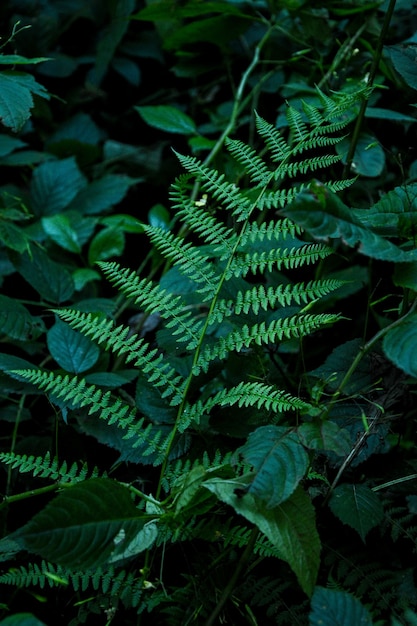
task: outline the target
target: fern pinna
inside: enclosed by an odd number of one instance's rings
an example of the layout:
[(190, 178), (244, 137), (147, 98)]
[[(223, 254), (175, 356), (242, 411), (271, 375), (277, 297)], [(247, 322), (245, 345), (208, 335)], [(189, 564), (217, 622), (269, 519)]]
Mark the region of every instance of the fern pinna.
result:
[[(229, 537), (222, 536), (222, 518), (233, 510), (240, 515), (241, 543), (246, 544), (245, 558), (261, 544), (289, 565), (304, 592), (311, 596), (316, 582), (320, 548), (313, 505), (302, 484), (309, 469), (308, 445), (301, 445), (297, 429), (301, 416), (316, 414), (308, 399), (298, 397), (298, 384), (286, 364), (286, 355), (296, 354), (303, 338), (338, 322), (339, 314), (320, 312), (315, 303), (343, 285), (342, 281), (311, 276), (307, 268), (333, 254), (330, 246), (309, 241), (300, 228), (279, 212), (309, 186), (312, 174), (336, 164), (340, 157), (327, 153), (341, 138), (354, 97), (349, 95), (332, 100), (319, 91), (320, 107), (304, 104), (302, 112), (288, 107), (288, 137), (256, 114), (256, 127), (267, 157), (237, 139), (228, 139), (226, 145), (245, 182), (241, 187), (195, 157), (176, 155), (185, 171), (172, 186), (173, 225), (180, 221), (181, 230), (142, 225), (154, 249), (166, 260), (166, 271), (157, 283), (111, 262), (100, 262), (101, 271), (137, 312), (161, 318), (155, 336), (150, 341), (97, 311), (54, 309), (58, 318), (102, 348), (119, 368), (128, 367), (136, 371), (136, 387), (131, 394), (94, 383), (94, 372), (77, 376), (60, 371), (14, 369), (10, 374), (45, 391), (53, 402), (69, 413), (69, 423), (82, 419), (88, 428), (100, 421), (119, 433), (121, 460), (158, 467), (159, 478), (148, 491), (104, 477), (63, 482), (55, 471), (59, 495), (13, 536), (21, 547), (63, 567), (88, 570), (98, 565), (115, 567), (130, 561), (146, 590), (140, 609), (157, 603), (163, 584), (163, 556), (167, 538), (181, 537), (181, 529), (207, 527), (206, 540), (213, 543), (213, 564), (205, 563), (205, 571), (212, 577), (219, 563), (233, 568), (233, 548)], [(350, 181), (327, 183), (334, 192), (343, 189)], [(217, 463), (202, 462), (205, 454), (210, 450)], [(291, 280), (291, 273), (310, 276), (307, 280)], [(224, 558), (220, 560), (216, 546), (224, 542)], [(217, 516), (218, 525), (215, 531), (208, 511)], [(205, 606), (203, 613), (213, 614), (221, 609)], [(45, 565), (44, 575), (56, 571)], [(175, 469), (182, 458), (188, 462)], [(70, 583), (76, 575), (67, 574)]]

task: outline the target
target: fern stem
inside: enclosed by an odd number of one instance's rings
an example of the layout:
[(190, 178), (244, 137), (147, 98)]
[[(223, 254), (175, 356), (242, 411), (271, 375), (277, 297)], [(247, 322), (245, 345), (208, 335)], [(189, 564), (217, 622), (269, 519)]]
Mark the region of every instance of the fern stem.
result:
[(209, 617), (206, 621), (204, 626), (213, 626), (215, 623), (220, 613), (234, 589), (244, 566), (246, 565), (253, 551), (259, 531), (255, 526), (252, 530), (248, 543), (238, 562), (233, 574), (225, 588), (216, 606)]
[[(369, 75), (367, 78), (367, 83), (372, 89), (381, 58), (384, 41), (386, 36), (395, 6), (397, 0), (390, 0), (390, 3), (386, 13), (382, 27), (377, 43)], [(345, 166), (343, 172), (343, 178), (346, 179), (351, 175), (350, 172), (355, 153), (361, 130), (368, 102), (366, 96), (362, 101), (360, 110), (356, 122), (352, 136)]]

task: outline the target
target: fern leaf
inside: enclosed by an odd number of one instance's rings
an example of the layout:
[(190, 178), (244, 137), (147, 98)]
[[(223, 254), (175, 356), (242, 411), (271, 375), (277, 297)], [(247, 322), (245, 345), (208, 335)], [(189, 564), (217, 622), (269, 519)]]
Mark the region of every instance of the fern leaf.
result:
[(283, 307), (288, 306), (295, 303), (299, 305), (303, 303), (306, 304), (327, 295), (347, 283), (336, 279), (311, 281), (306, 284), (302, 283), (282, 285), (275, 287), (271, 286), (267, 288), (263, 285), (256, 286), (246, 292), (238, 291), (235, 300), (220, 300), (216, 305), (211, 313), (209, 323), (219, 322), (226, 316), (233, 314), (238, 315), (242, 312), (246, 314), (251, 311), (257, 314), (261, 308), (266, 311), (279, 305)]
[(228, 269), (227, 279), (234, 275), (235, 277), (244, 276), (250, 272), (264, 271), (266, 268), (271, 272), (274, 268), (279, 269), (283, 267), (287, 269), (292, 269), (300, 267), (305, 264), (311, 264), (332, 254), (333, 250), (329, 247), (319, 244), (306, 244), (299, 247), (288, 248), (283, 249), (279, 248), (264, 252), (249, 254), (236, 258), (232, 260)]
[(186, 243), (184, 239), (173, 234), (160, 227), (144, 226), (143, 228), (150, 238), (152, 242), (160, 251), (164, 257), (173, 261), (181, 272), (195, 282), (203, 286), (197, 290), (205, 294), (205, 298), (210, 300), (214, 294), (217, 286), (216, 273), (208, 257), (202, 254), (199, 248), (195, 247), (191, 242)]
[(223, 252), (223, 256), (230, 256), (233, 252), (237, 236), (233, 229), (228, 228), (202, 207), (199, 207), (196, 202), (192, 201), (184, 188), (180, 178), (172, 187), (170, 196), (173, 203), (173, 209), (177, 210), (177, 215), (182, 218), (189, 228), (202, 237), (206, 243), (216, 246)]
[(84, 481), (88, 478), (94, 478), (100, 475), (98, 468), (96, 466), (90, 473), (86, 463), (82, 463), (80, 469), (75, 461), (69, 469), (65, 460), (60, 466), (56, 458), (52, 459), (48, 450), (44, 457), (31, 455), (29, 456), (16, 454), (12, 452), (6, 452), (0, 453), (0, 461), (12, 467), (12, 469), (17, 469), (21, 473), (31, 472), (34, 476), (38, 476), (42, 478), (49, 478), (61, 482), (70, 482), (72, 483)]
[(248, 348), (254, 343), (258, 345), (273, 343), (287, 339), (303, 337), (324, 326), (332, 324), (339, 320), (340, 316), (336, 314), (304, 314), (274, 320), (268, 324), (264, 322), (258, 323), (252, 326), (244, 325), (241, 329), (234, 330), (225, 336), (219, 338), (215, 344), (208, 346), (203, 350), (195, 367), (195, 374), (202, 369), (206, 372), (211, 361), (225, 358), (230, 351), (240, 351)]
[(275, 162), (281, 162), (287, 159), (291, 153), (291, 149), (279, 131), (271, 124), (265, 121), (262, 117), (255, 113), (256, 119), (256, 127), (259, 134), (263, 139), (270, 153), (271, 160)]
[(298, 235), (302, 234), (303, 230), (291, 220), (287, 218), (275, 221), (263, 222), (259, 225), (258, 223), (254, 222), (248, 224), (240, 239), (240, 244), (243, 248), (247, 242), (255, 244), (261, 243), (265, 240), (272, 241), (284, 240), (288, 237), (294, 238)]
[(166, 326), (173, 329), (173, 333), (178, 341), (184, 342), (191, 341), (198, 341), (201, 328), (201, 321), (192, 318), (190, 311), (184, 309), (181, 296), (176, 296), (157, 285), (146, 279), (140, 279), (135, 272), (122, 268), (115, 262), (99, 262), (98, 264), (109, 280), (123, 293), (150, 314), (159, 313), (163, 319), (167, 319)]
[(181, 403), (183, 379), (164, 359), (157, 349), (150, 350), (148, 345), (143, 338), (137, 339), (135, 335), (129, 336), (130, 328), (122, 326), (115, 326), (111, 320), (104, 320), (91, 314), (73, 310), (53, 310), (58, 316), (72, 327), (99, 344), (103, 344), (106, 351), (111, 350), (118, 356), (124, 356), (127, 363), (131, 362), (146, 375), (149, 381), (156, 387), (164, 387), (162, 397), (173, 396), (170, 404), (175, 405)]
[(247, 198), (242, 194), (237, 186), (224, 180), (224, 174), (220, 174), (215, 170), (203, 165), (199, 160), (194, 157), (184, 156), (176, 152), (178, 158), (184, 168), (199, 179), (204, 190), (211, 194), (213, 198), (221, 202), (224, 208), (247, 215), (251, 205)]
[(250, 382), (241, 382), (236, 386), (228, 389), (224, 389), (217, 393), (211, 398), (203, 402), (198, 400), (195, 404), (186, 406), (185, 414), (188, 420), (187, 425), (192, 422), (198, 423), (204, 414), (209, 414), (213, 407), (218, 406), (230, 406), (237, 405), (241, 407), (255, 406), (259, 409), (263, 408), (267, 411), (271, 411), (275, 413), (280, 413), (297, 410), (304, 411), (309, 409), (310, 405), (299, 398), (291, 395), (290, 393), (280, 390), (273, 386), (262, 383)]
[(261, 186), (267, 185), (271, 179), (271, 173), (270, 171), (264, 162), (257, 154), (256, 150), (245, 144), (241, 141), (228, 138), (226, 141), (226, 145), (230, 152), (238, 162), (244, 166), (246, 172), (250, 177), (253, 182)]
[(308, 135), (309, 131), (307, 126), (303, 120), (301, 113), (298, 110), (291, 106), (289, 106), (286, 111), (286, 115), (289, 127), (292, 132), (294, 136), (295, 143), (299, 143), (302, 145)]

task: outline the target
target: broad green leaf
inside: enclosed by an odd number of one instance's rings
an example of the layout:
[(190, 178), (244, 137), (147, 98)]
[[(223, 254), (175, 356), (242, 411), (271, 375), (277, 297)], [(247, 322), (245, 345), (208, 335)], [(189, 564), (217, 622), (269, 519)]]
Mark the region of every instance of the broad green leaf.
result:
[(395, 264), (394, 270), (392, 278), (393, 282), (396, 286), (400, 286), (417, 292), (417, 261), (414, 262), (410, 263)]
[(124, 78), (132, 85), (136, 87), (140, 85), (141, 79), (141, 73), (139, 65), (135, 62), (128, 58), (123, 56), (118, 56), (113, 59), (111, 63), (111, 67)]
[(347, 431), (331, 421), (324, 421), (322, 422), (304, 422), (298, 429), (298, 434), (303, 445), (309, 449), (316, 450), (330, 451), (340, 456), (347, 456), (351, 450), (352, 444), (350, 435)]
[(0, 75), (0, 121), (6, 126), (15, 132), (19, 131), (30, 117), (30, 111), (33, 106), (33, 98), (29, 89), (23, 87), (14, 79), (14, 75), (2, 72)]
[(66, 159), (46, 162), (38, 166), (33, 174), (30, 188), (31, 194), (31, 205), (33, 210), (36, 215), (41, 216), (53, 215), (65, 209), (76, 196), (79, 191), (87, 185), (87, 180), (78, 168), (76, 161), (74, 157), (70, 157)]
[(148, 125), (167, 132), (178, 133), (187, 135), (192, 134), (196, 134), (196, 127), (194, 121), (186, 114), (181, 111), (181, 110), (169, 105), (155, 105), (153, 106), (140, 106), (134, 107), (138, 112), (142, 118)]
[(365, 113), (365, 117), (370, 118), (389, 120), (407, 123), (413, 123), (417, 122), (416, 118), (409, 115), (404, 114), (400, 112), (388, 109), (368, 106)]
[(127, 233), (136, 233), (136, 234), (144, 232), (144, 224), (134, 217), (128, 214), (117, 214), (110, 215), (100, 219), (100, 223), (107, 226), (122, 230)]
[(81, 246), (76, 231), (72, 228), (69, 217), (65, 213), (61, 213), (41, 218), (42, 225), (45, 232), (54, 242), (64, 249), (74, 253), (81, 253)]
[[(175, 16), (186, 17), (192, 17), (209, 13), (217, 13), (226, 14), (243, 15), (240, 9), (232, 4), (216, 1), (209, 1), (203, 2), (189, 2), (183, 5), (179, 5), (175, 7)], [(165, 21), (169, 16), (172, 5), (172, 0), (160, 0), (156, 3), (150, 4), (136, 14), (132, 15), (132, 19), (148, 21)]]
[(308, 496), (300, 487), (284, 502), (273, 509), (267, 508), (263, 502), (249, 493), (240, 494), (238, 490), (246, 485), (239, 480), (223, 480), (218, 477), (204, 482), (203, 485), (218, 497), (218, 499), (232, 506), (235, 511), (257, 526), (260, 531), (269, 539), (278, 551), (281, 559), (287, 562), (296, 575), (300, 585), (308, 596), (312, 594), (317, 577), (320, 560), (320, 541), (315, 522), (315, 511)]
[(175, 492), (179, 491), (175, 496), (175, 509), (177, 514), (186, 507), (200, 489), (202, 483), (207, 474), (205, 468), (201, 465), (196, 465), (176, 482), (174, 489)]
[(238, 450), (247, 463), (253, 466), (254, 472), (251, 477), (251, 483), (248, 489), (249, 493), (265, 502), (267, 508), (273, 508), (285, 500), (293, 493), (306, 472), (309, 463), (307, 454), (300, 442), (297, 434), (284, 427), (272, 426), (261, 426), (251, 433), (246, 443)]
[(67, 269), (49, 258), (47, 254), (37, 247), (33, 247), (31, 254), (25, 253), (14, 258), (14, 264), (17, 270), (34, 289), (39, 293), (41, 297), (48, 301), (56, 304), (60, 304), (68, 300), (74, 292), (74, 283), (71, 275)]
[(15, 150), (20, 148), (26, 146), (27, 144), (21, 140), (4, 134), (0, 134), (0, 157), (6, 156)]
[(97, 271), (90, 268), (79, 268), (72, 273), (72, 277), (74, 282), (75, 290), (80, 291), (90, 282), (97, 280), (101, 280), (101, 275)]
[(100, 355), (100, 349), (91, 340), (58, 319), (55, 324), (50, 328), (47, 334), (47, 342), (48, 348), (52, 356), (59, 365), (68, 372), (79, 373), (86, 371), (95, 365)]
[(74, 569), (89, 569), (94, 568), (124, 551), (150, 518), (135, 507), (128, 489), (116, 481), (105, 478), (89, 479), (64, 490), (22, 528), (13, 533), (12, 537), (28, 551), (38, 555), (51, 562)]
[(116, 256), (119, 256), (123, 253), (125, 244), (125, 237), (123, 231), (119, 228), (111, 226), (103, 229), (96, 235), (91, 242), (88, 253), (89, 264), (93, 266), (96, 262), (106, 260)]
[(369, 531), (380, 523), (384, 516), (383, 506), (377, 494), (373, 491), (364, 485), (358, 485), (345, 483), (338, 486), (333, 490), (329, 503), (330, 508), (334, 514), (345, 524), (356, 530), (364, 542)]
[(132, 178), (126, 175), (114, 174), (108, 174), (81, 189), (73, 200), (69, 208), (72, 208), (84, 214), (92, 215), (102, 213), (116, 205), (124, 199), (130, 187), (140, 181), (140, 179)]
[(6, 618), (0, 621), (0, 626), (47, 626), (44, 622), (40, 620), (30, 613), (18, 613), (16, 614), (7, 616)]
[[(318, 378), (325, 383), (328, 388), (334, 390), (338, 389), (348, 369), (358, 354), (363, 345), (363, 341), (358, 338), (348, 341), (337, 346), (326, 359), (324, 363), (308, 374), (314, 377)], [(370, 357), (365, 355), (343, 388), (344, 394), (354, 394), (364, 390), (370, 386), (372, 382)]]
[(123, 551), (113, 556), (109, 560), (110, 564), (124, 559), (131, 558), (140, 553), (143, 552), (152, 546), (158, 535), (158, 527), (157, 522), (151, 521), (146, 523), (145, 523), (143, 527), (126, 547)]
[(297, 197), (282, 213), (296, 222), (317, 239), (321, 240), (340, 239), (349, 246), (356, 248), (361, 253), (375, 259), (398, 262), (405, 262), (417, 259), (417, 250), (404, 251), (388, 240), (381, 237), (377, 234), (365, 227), (346, 205), (332, 192), (319, 182), (315, 180), (311, 185), (308, 191), (301, 192)]
[(96, 146), (104, 137), (103, 131), (98, 127), (91, 117), (91, 116), (85, 113), (78, 113), (62, 123), (48, 140), (47, 145), (48, 146), (56, 144), (65, 140), (72, 140), (78, 143), (89, 144), (87, 145)]
[(10, 298), (6, 296), (0, 295), (0, 335), (5, 335), (13, 339), (24, 341), (29, 341), (37, 338), (45, 329), (43, 322), (40, 318), (33, 318), (27, 309), (18, 300)]
[(167, 209), (161, 204), (156, 204), (149, 210), (148, 215), (148, 221), (151, 226), (157, 227), (161, 228), (165, 230), (169, 230), (170, 221), (171, 221), (170, 215)]
[(383, 340), (383, 348), (386, 355), (394, 364), (409, 375), (417, 378), (417, 314), (412, 314), (399, 324), (387, 332)]
[(343, 591), (323, 588), (319, 586), (315, 588), (311, 603), (311, 611), (309, 617), (309, 626), (372, 626), (371, 618), (366, 608), (362, 605), (360, 601), (352, 595)]
[(413, 183), (408, 185), (400, 187), (396, 187), (384, 194), (380, 200), (371, 207), (364, 209), (354, 209), (353, 213), (365, 227), (370, 228), (379, 235), (396, 237), (409, 236), (408, 230), (413, 223), (416, 225), (415, 217), (417, 209), (417, 183)]
[(12, 222), (0, 219), (0, 240), (5, 247), (20, 253), (22, 253), (29, 250), (30, 246), (30, 239), (23, 229)]
[[(383, 171), (385, 164), (385, 154), (380, 144), (374, 136), (364, 133), (359, 136), (355, 151), (352, 166), (352, 171), (356, 174), (368, 177), (378, 177)], [(336, 145), (336, 153), (342, 156), (347, 153), (349, 149), (350, 139), (346, 138)]]
[(20, 55), (14, 54), (0, 54), (0, 64), (16, 65), (20, 64), (25, 65), (32, 64), (36, 64), (51, 60), (49, 57), (38, 57), (28, 58)]
[(406, 46), (401, 44), (390, 46), (384, 47), (384, 51), (388, 52), (388, 54), (396, 70), (407, 84), (410, 88), (417, 90), (417, 57), (415, 45)]

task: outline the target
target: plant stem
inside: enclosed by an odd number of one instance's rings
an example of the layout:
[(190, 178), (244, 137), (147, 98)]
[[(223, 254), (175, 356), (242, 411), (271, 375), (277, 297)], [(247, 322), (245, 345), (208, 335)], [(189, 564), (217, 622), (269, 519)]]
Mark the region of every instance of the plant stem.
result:
[[(367, 78), (367, 84), (371, 87), (373, 86), (380, 61), (384, 42), (394, 10), (396, 2), (396, 0), (391, 0), (385, 16), (381, 31), (377, 43), (369, 75)], [(356, 121), (343, 173), (343, 178), (346, 179), (352, 174), (350, 172), (356, 149), (368, 102), (367, 98), (364, 98)]]
[(238, 563), (216, 606), (206, 622), (204, 626), (213, 626), (215, 623), (220, 613), (234, 589), (244, 566), (245, 566), (251, 555), (259, 532), (255, 526), (252, 530), (247, 546), (242, 554)]

